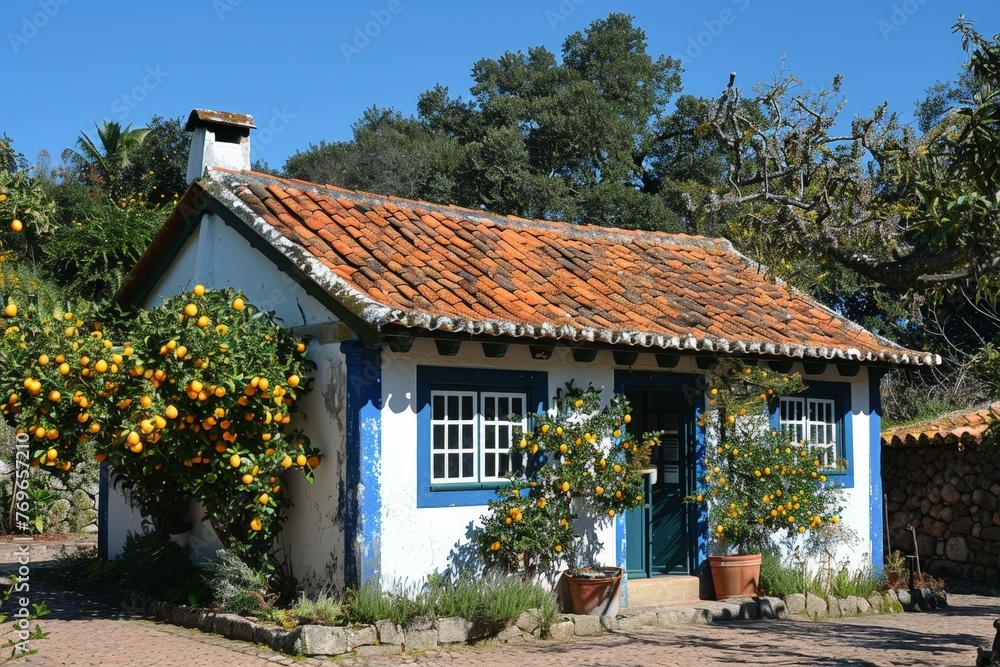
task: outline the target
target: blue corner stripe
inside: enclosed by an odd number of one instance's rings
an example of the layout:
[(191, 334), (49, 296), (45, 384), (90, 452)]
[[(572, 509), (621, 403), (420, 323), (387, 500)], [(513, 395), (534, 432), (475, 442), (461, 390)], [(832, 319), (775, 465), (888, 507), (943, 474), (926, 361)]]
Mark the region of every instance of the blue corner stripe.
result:
[(620, 512), (615, 518), (616, 565), (622, 568), (626, 573), (623, 578), (619, 602), (622, 607), (627, 607), (629, 603), (627, 567), (627, 536), (625, 514)]
[(880, 383), (884, 370), (869, 368), (869, 423), (870, 443), (869, 452), (870, 486), (870, 521), (871, 559), (873, 571), (876, 575), (881, 574), (884, 562), (884, 534), (883, 519), (884, 515), (881, 464), (881, 411)]
[(342, 500), (345, 504), (343, 514), (345, 545), (345, 585), (358, 588), (371, 579), (379, 579), (381, 574), (381, 445), (382, 373), (380, 348), (369, 348), (357, 341), (346, 341), (340, 345), (347, 362), (346, 431), (346, 450), (347, 464), (345, 474), (347, 488)]

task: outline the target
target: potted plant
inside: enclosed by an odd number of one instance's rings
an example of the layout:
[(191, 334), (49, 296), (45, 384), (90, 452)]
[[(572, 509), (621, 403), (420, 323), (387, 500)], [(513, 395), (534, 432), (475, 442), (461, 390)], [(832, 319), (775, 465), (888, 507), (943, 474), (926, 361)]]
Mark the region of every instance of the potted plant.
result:
[(546, 574), (553, 575), (562, 563), (569, 564), (565, 576), (574, 613), (606, 613), (617, 601), (616, 595), (623, 573), (622, 567), (602, 565), (594, 561), (601, 548), (595, 534), (622, 512), (644, 505), (644, 473), (648, 472), (650, 449), (659, 443), (658, 433), (646, 433), (641, 439), (629, 434), (630, 408), (624, 396), (616, 395), (603, 408), (600, 393), (592, 387), (583, 390), (570, 383), (556, 397), (552, 411), (529, 415), (530, 431), (515, 431), (510, 460), (519, 462), (510, 474), (510, 485), (498, 490), (498, 498), (490, 502), (479, 537), (479, 548), (487, 563), (529, 579)]
[(774, 429), (768, 418), (768, 404), (778, 396), (798, 393), (805, 387), (798, 376), (778, 375), (762, 369), (733, 363), (723, 368), (707, 389), (709, 408), (699, 419), (709, 441), (704, 462), (705, 474), (697, 491), (686, 498), (687, 502), (706, 503), (709, 530), (714, 552), (709, 558), (717, 599), (758, 593), (761, 553), (779, 550), (782, 541), (793, 542), (827, 522), (838, 523), (843, 489), (829, 481), (820, 462), (806, 441), (793, 441), (788, 433)]

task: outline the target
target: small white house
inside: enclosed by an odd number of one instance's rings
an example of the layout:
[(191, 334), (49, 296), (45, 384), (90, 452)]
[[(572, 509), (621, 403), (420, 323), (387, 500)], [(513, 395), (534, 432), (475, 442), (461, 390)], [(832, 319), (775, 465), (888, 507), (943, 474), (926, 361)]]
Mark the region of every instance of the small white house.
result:
[[(625, 566), (634, 596), (643, 581), (694, 581), (705, 569), (708, 533), (703, 516), (680, 500), (693, 486), (705, 444), (694, 425), (704, 400), (696, 388), (720, 358), (730, 356), (801, 374), (810, 387), (804, 395), (776, 402), (774, 420), (827, 431), (827, 449), (850, 464), (841, 478), (849, 497), (843, 521), (861, 537), (853, 556), (883, 562), (879, 379), (890, 366), (939, 363), (934, 355), (899, 348), (769, 277), (725, 240), (523, 219), (273, 177), (249, 171), (250, 116), (195, 110), (187, 123), (194, 136), (189, 175), (194, 182), (117, 295), (122, 303), (151, 306), (195, 280), (211, 287), (236, 286), (310, 340), (309, 355), (318, 365), (317, 382), (304, 407), (309, 419), (300, 424), (327, 456), (312, 486), (292, 477), (294, 502), (282, 541), (296, 575), (307, 586), (351, 587), (372, 578), (422, 580), (431, 572), (462, 564), (470, 555), (467, 536), (503, 478), (511, 414), (544, 409), (567, 380), (627, 394), (633, 404), (635, 430), (663, 429), (668, 433), (655, 453), (656, 481), (649, 486), (648, 509), (619, 516), (603, 536), (605, 562)], [(136, 518), (114, 493), (101, 518), (102, 553), (113, 557)], [(189, 542), (211, 546), (211, 536), (195, 532)]]

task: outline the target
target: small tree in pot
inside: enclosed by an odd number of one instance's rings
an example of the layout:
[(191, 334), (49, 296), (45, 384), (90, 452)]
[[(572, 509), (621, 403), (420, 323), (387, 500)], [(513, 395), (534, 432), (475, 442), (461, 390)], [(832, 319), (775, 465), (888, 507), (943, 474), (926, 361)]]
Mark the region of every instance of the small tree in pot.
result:
[(651, 448), (659, 443), (659, 433), (646, 433), (640, 439), (627, 432), (631, 412), (625, 396), (615, 395), (603, 408), (600, 393), (591, 386), (584, 390), (569, 384), (558, 394), (552, 411), (530, 415), (531, 431), (515, 431), (510, 460), (523, 462), (512, 472), (510, 486), (502, 488), (482, 519), (484, 526), (478, 537), (480, 551), (486, 563), (530, 579), (543, 574), (553, 575), (562, 562), (568, 563), (570, 575), (609, 579), (621, 576), (621, 568), (606, 568), (590, 560), (600, 547), (594, 540), (595, 531), (608, 525), (619, 513), (641, 507), (645, 501), (643, 473), (648, 467)]
[(718, 590), (729, 587), (718, 580), (722, 568), (735, 568), (739, 562), (727, 557), (739, 557), (756, 564), (759, 575), (760, 554), (779, 550), (781, 539), (790, 544), (826, 523), (837, 523), (843, 504), (843, 488), (829, 480), (819, 458), (804, 440), (796, 441), (790, 433), (773, 428), (768, 419), (768, 404), (779, 396), (799, 393), (805, 388), (799, 376), (779, 374), (733, 362), (724, 367), (708, 388), (709, 408), (701, 417), (700, 426), (706, 430), (714, 446), (708, 447), (704, 463), (705, 475), (698, 490), (687, 497), (686, 502), (706, 503), (710, 536), (714, 539), (716, 555), (710, 558), (718, 597), (756, 593), (756, 576), (743, 575), (736, 593)]

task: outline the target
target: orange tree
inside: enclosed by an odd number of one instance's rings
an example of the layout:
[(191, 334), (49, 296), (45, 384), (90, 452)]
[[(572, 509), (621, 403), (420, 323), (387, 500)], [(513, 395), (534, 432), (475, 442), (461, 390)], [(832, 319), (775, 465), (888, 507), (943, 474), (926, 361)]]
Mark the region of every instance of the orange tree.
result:
[(699, 420), (714, 445), (707, 447), (704, 476), (697, 491), (686, 498), (687, 502), (706, 504), (711, 535), (721, 550), (741, 555), (773, 551), (777, 546), (773, 538), (777, 536), (791, 540), (803, 536), (827, 522), (837, 523), (842, 506), (842, 488), (828, 479), (820, 461), (804, 440), (796, 441), (789, 433), (773, 429), (767, 417), (769, 404), (780, 396), (798, 393), (805, 388), (798, 375), (786, 375), (732, 362), (725, 362), (707, 390), (709, 408)]
[(93, 440), (99, 460), (107, 460), (119, 485), (158, 528), (168, 529), (191, 498), (199, 501), (225, 545), (261, 563), (280, 529), (289, 501), (280, 476), (291, 468), (303, 471), (309, 481), (321, 458), (303, 433), (290, 427), (291, 414), (309, 385), (313, 364), (304, 358), (306, 346), (235, 290), (207, 290), (198, 284), (190, 291), (167, 299), (159, 306), (122, 319), (114, 334), (99, 323), (86, 324), (69, 312), (54, 320), (7, 305), (0, 357), (2, 364), (3, 414), (15, 427), (33, 437), (32, 462), (61, 475), (77, 460), (78, 443)]
[[(643, 469), (648, 467), (651, 448), (659, 443), (659, 433), (646, 433), (640, 439), (626, 432), (631, 419), (629, 405), (624, 396), (616, 395), (603, 408), (600, 393), (591, 387), (584, 391), (569, 383), (552, 412), (529, 415), (532, 430), (523, 433), (516, 429), (511, 450), (511, 461), (523, 461), (522, 467), (512, 472), (510, 485), (498, 490), (498, 498), (490, 501), (488, 513), (482, 518), (483, 526), (477, 537), (479, 550), (486, 563), (531, 579), (538, 573), (550, 571), (565, 558), (572, 569), (589, 565), (585, 550), (592, 552), (594, 544), (587, 545), (577, 528), (588, 529), (608, 524), (618, 513), (642, 506), (644, 499)], [(576, 526), (575, 519), (585, 519)]]

